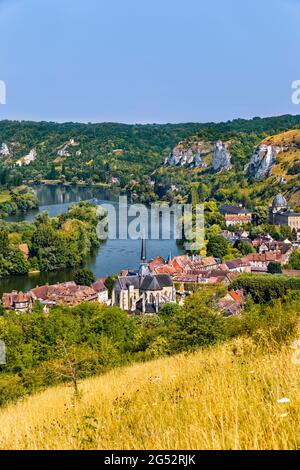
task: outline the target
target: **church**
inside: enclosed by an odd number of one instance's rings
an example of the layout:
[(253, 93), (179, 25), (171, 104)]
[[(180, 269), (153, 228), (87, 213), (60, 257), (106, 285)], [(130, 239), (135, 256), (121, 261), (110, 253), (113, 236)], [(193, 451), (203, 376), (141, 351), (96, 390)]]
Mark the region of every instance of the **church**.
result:
[(139, 270), (135, 272), (130, 272), (125, 276), (118, 276), (113, 289), (112, 296), (112, 305), (115, 305), (126, 311), (137, 314), (141, 313), (148, 314), (158, 313), (163, 305), (169, 303), (176, 303), (176, 294), (172, 278), (167, 274), (153, 274), (149, 269), (146, 254), (146, 240), (142, 238), (141, 259)]
[(269, 223), (276, 225), (288, 225), (291, 229), (295, 229), (296, 231), (300, 229), (300, 213), (295, 212), (290, 209), (284, 196), (280, 192), (274, 199), (272, 204), (269, 208)]

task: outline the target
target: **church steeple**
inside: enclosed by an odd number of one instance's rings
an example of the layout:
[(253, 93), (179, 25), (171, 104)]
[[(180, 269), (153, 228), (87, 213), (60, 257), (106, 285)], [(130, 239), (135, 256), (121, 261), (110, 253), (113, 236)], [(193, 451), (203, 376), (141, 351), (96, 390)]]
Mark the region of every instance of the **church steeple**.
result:
[(141, 252), (141, 262), (142, 264), (147, 263), (146, 248), (146, 241), (145, 236), (143, 231), (142, 239)]
[(148, 267), (146, 252), (146, 240), (144, 232), (143, 233), (142, 237), (141, 254), (140, 267), (138, 273), (140, 277), (140, 278), (144, 278), (145, 276), (150, 274), (150, 271)]

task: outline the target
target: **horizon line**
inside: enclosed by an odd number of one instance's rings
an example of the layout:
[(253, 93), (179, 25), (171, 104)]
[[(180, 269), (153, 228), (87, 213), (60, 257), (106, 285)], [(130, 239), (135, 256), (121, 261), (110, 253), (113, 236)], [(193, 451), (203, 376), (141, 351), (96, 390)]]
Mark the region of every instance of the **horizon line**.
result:
[(231, 122), (238, 121), (236, 120), (251, 121), (257, 119), (261, 119), (278, 118), (286, 116), (291, 116), (295, 117), (300, 116), (300, 113), (286, 113), (280, 114), (261, 116), (245, 117), (238, 117), (226, 120), (216, 121), (186, 121), (150, 122), (133, 122), (111, 121), (109, 120), (105, 121), (71, 121), (48, 120), (42, 119), (38, 120), (32, 119), (14, 119), (6, 118), (0, 119), (0, 123), (6, 121), (11, 122), (15, 122), (20, 123), (27, 122), (39, 124), (40, 123), (51, 123), (60, 125), (73, 123), (74, 124), (90, 125), (105, 124), (115, 124), (131, 126), (135, 126), (137, 125), (144, 126), (148, 125), (153, 126), (163, 126), (170, 125), (191, 124), (199, 125), (210, 124), (225, 124)]

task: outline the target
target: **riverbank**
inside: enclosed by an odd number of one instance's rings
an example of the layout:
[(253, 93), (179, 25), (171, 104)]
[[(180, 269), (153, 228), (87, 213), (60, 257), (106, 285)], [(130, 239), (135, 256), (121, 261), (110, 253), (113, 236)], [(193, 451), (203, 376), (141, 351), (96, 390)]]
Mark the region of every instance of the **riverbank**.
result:
[(109, 189), (107, 188), (120, 190), (122, 189), (118, 186), (114, 186), (108, 183), (99, 182), (95, 183), (85, 182), (87, 181), (81, 181), (73, 182), (58, 180), (60, 179), (54, 180), (49, 180), (45, 179), (38, 182), (37, 182), (33, 180), (24, 180), (24, 184), (26, 184), (32, 187), (33, 186), (43, 185), (48, 186), (77, 187), (75, 186), (83, 187), (87, 187), (102, 188)]
[[(118, 191), (112, 191), (108, 188), (73, 186), (66, 186), (38, 185), (33, 187), (39, 202), (39, 207), (29, 212), (12, 216), (7, 219), (8, 222), (32, 222), (38, 214), (46, 212), (52, 217), (57, 217), (61, 214), (66, 212), (72, 204), (93, 199), (94, 197), (100, 203), (109, 203), (115, 205), (118, 211)], [(90, 252), (83, 263), (83, 267), (90, 269), (97, 279), (117, 273), (124, 269), (135, 269), (139, 266), (140, 258), (141, 241), (129, 239), (108, 239), (105, 243)], [(74, 271), (68, 267), (57, 271), (34, 273), (27, 275), (6, 277), (1, 279), (0, 286), (0, 296), (5, 292), (16, 290), (25, 292), (38, 285), (51, 284), (72, 280)], [(169, 239), (163, 239), (160, 231), (158, 240), (147, 239), (147, 258), (151, 259), (157, 256), (161, 256), (166, 259), (170, 255), (175, 256), (183, 253), (183, 249), (177, 245), (174, 235), (173, 220)], [(156, 220), (152, 223), (159, 224), (159, 220)], [(151, 232), (151, 226), (149, 226), (149, 235)]]
[(96, 207), (88, 202), (80, 202), (69, 207), (67, 211), (55, 218), (51, 218), (45, 213), (33, 222), (26, 223), (20, 222), (15, 223), (1, 222), (0, 254), (0, 278), (21, 275), (32, 275), (34, 271), (43, 272), (58, 271), (67, 269), (71, 270), (82, 266), (90, 254), (99, 247), (101, 240), (98, 239), (96, 230), (99, 220)]
[(4, 218), (14, 214), (26, 213), (27, 212), (34, 209), (37, 209), (39, 204), (38, 199), (32, 189), (27, 186), (23, 185), (21, 186), (9, 189), (4, 188), (0, 190), (0, 218)]

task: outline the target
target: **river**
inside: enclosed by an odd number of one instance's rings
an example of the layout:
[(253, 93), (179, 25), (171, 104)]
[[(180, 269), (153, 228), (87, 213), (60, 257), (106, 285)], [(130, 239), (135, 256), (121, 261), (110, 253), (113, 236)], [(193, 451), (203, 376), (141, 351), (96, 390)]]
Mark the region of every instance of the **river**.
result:
[[(101, 203), (106, 203), (110, 202), (118, 206), (118, 194), (107, 189), (75, 186), (68, 187), (58, 186), (49, 186), (41, 185), (33, 188), (37, 195), (40, 203), (39, 209), (31, 211), (25, 214), (19, 214), (6, 219), (9, 221), (32, 221), (38, 213), (46, 211), (53, 217), (67, 211), (70, 204), (95, 198)], [(135, 269), (139, 266), (141, 245), (141, 240), (124, 239), (119, 239), (111, 240), (109, 239), (85, 261), (85, 267), (89, 268), (94, 274), (96, 278), (105, 277), (109, 275), (118, 273), (124, 269)], [(72, 280), (73, 275), (73, 271), (69, 269), (45, 273), (31, 274), (27, 276), (17, 276), (6, 278), (0, 280), (0, 295), (4, 292), (9, 292), (15, 289), (25, 291), (31, 289), (37, 285), (50, 284)], [(174, 256), (183, 252), (174, 240), (172, 227), (169, 241), (162, 239), (161, 234), (158, 240), (147, 239), (147, 257), (149, 260), (156, 256), (168, 257), (170, 253)], [(154, 223), (159, 223), (158, 219)]]

